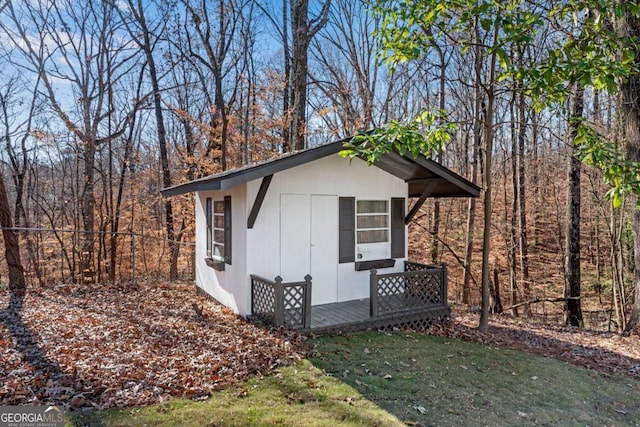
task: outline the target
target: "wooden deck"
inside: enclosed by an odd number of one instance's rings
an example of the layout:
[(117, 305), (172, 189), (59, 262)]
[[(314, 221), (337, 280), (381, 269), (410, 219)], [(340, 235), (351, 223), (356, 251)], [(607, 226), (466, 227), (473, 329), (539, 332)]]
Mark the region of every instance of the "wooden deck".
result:
[(311, 295), (312, 280), (308, 274), (303, 282), (284, 282), (279, 276), (272, 280), (251, 274), (251, 286), (252, 316), (277, 327), (286, 325), (304, 332), (322, 333), (349, 332), (366, 329), (383, 329), (404, 328), (423, 330), (434, 324), (445, 322), (450, 319), (450, 309), (447, 303), (447, 274), (446, 265), (432, 266), (405, 261), (405, 271), (401, 272), (378, 274), (375, 269), (370, 270), (369, 298), (312, 306)]
[(311, 330), (358, 322), (363, 322), (369, 319), (370, 302), (368, 298), (366, 299), (354, 300), (350, 301), (313, 306), (311, 312)]
[(340, 332), (347, 332), (366, 329), (383, 329), (397, 327), (407, 327), (417, 329), (427, 327), (434, 323), (438, 323), (449, 319), (450, 309), (448, 305), (443, 305), (400, 311), (384, 316), (370, 317), (370, 299), (363, 299), (313, 306), (311, 310), (311, 327), (304, 331), (318, 334)]

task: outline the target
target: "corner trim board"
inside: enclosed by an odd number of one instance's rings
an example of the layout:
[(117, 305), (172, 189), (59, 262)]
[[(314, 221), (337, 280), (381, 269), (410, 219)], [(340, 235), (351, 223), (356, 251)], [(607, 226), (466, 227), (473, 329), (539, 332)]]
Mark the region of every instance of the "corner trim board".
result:
[(255, 199), (247, 221), (247, 228), (252, 229), (254, 225), (263, 202), (273, 176), (272, 174), (266, 176), (263, 178), (258, 192)]

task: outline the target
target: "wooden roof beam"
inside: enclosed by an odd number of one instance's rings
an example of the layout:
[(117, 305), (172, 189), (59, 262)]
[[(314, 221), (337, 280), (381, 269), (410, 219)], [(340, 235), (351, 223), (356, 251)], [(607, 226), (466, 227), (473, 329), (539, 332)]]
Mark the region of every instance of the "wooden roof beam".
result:
[(422, 206), (426, 200), (433, 191), (438, 183), (433, 181), (428, 183), (419, 198), (405, 218), (405, 225), (408, 224)]
[(263, 177), (260, 187), (255, 199), (247, 221), (247, 228), (252, 229), (254, 225), (263, 202), (273, 176), (273, 174)]

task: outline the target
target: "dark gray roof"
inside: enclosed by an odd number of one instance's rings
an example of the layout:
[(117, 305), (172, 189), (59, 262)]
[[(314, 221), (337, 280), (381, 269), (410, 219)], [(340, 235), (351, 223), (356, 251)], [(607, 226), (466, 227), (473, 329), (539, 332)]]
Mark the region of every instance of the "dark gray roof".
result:
[[(429, 182), (438, 181), (429, 197), (478, 197), (480, 191), (479, 187), (436, 162), (421, 155), (417, 158), (408, 153), (401, 155), (395, 151), (384, 155), (373, 165), (409, 183), (409, 197), (419, 197)], [(206, 190), (223, 190), (316, 160), (337, 153), (341, 150), (344, 143), (350, 139), (338, 141), (283, 155), (263, 162), (227, 171), (163, 189), (160, 193), (165, 197)]]

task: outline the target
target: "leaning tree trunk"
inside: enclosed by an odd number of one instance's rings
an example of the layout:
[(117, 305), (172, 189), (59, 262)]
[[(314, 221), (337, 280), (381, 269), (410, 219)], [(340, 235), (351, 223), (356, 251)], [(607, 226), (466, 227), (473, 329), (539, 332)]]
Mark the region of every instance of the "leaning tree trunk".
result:
[(0, 225), (4, 229), (2, 230), (5, 246), (5, 254), (8, 267), (9, 285), (10, 292), (14, 295), (23, 295), (26, 289), (23, 266), (22, 267), (20, 256), (19, 244), (17, 235), (13, 229), (12, 215), (9, 206), (9, 202), (5, 185), (4, 179), (0, 174)]
[(581, 201), (580, 186), (581, 164), (575, 153), (577, 148), (575, 142), (580, 124), (583, 118), (584, 102), (584, 90), (579, 84), (573, 96), (569, 121), (570, 136), (567, 181), (568, 186), (567, 207), (566, 257), (565, 262), (565, 285), (564, 296), (566, 300), (564, 308), (564, 323), (576, 326), (583, 326), (583, 321), (580, 298), (581, 286), (580, 253), (581, 249), (580, 240), (580, 209)]
[[(161, 164), (163, 185), (165, 188), (170, 186), (172, 182), (168, 158), (167, 141), (167, 135), (163, 117), (162, 100), (155, 60), (153, 53), (153, 44), (151, 40), (151, 33), (146, 21), (143, 4), (140, 0), (134, 5), (133, 0), (130, 0), (129, 7), (134, 14), (141, 31), (141, 36), (142, 40), (138, 42), (139, 47), (143, 50), (147, 63), (153, 96), (153, 100)], [(179, 252), (179, 245), (176, 239), (174, 224), (173, 206), (171, 201), (168, 197), (164, 202), (165, 218), (165, 225), (170, 252), (169, 275), (171, 280), (177, 279), (178, 273), (177, 263)]]

